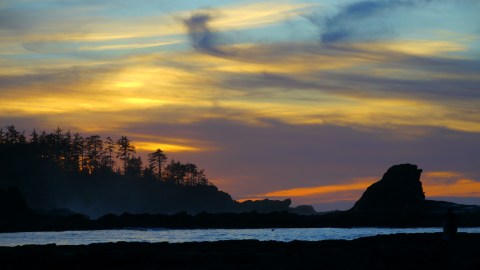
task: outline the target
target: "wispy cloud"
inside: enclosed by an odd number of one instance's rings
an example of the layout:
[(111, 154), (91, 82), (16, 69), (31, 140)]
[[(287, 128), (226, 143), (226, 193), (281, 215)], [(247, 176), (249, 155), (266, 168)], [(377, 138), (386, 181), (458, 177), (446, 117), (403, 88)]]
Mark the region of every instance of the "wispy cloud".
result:
[(339, 6), (338, 11), (332, 15), (326, 16), (327, 15), (313, 13), (304, 15), (309, 21), (318, 27), (321, 42), (327, 44), (331, 44), (339, 42), (363, 41), (368, 40), (382, 40), (396, 35), (395, 24), (390, 24), (386, 18), (397, 14), (395, 13), (406, 14), (415, 9), (427, 9), (430, 4), (443, 3), (443, 0), (363, 0), (353, 2)]
[[(338, 124), (344, 119), (348, 119), (346, 125), (359, 124), (389, 126), (418, 125), (446, 126), (450, 128), (468, 131), (478, 131), (480, 126), (469, 116), (478, 115), (480, 111), (469, 109), (470, 113), (462, 116), (451, 112), (452, 94), (457, 100), (457, 109), (462, 110), (476, 102), (477, 67), (480, 61), (456, 57), (449, 54), (469, 50), (465, 44), (439, 40), (404, 40), (376, 41), (323, 46), (306, 42), (235, 46), (217, 44), (220, 37), (207, 26), (216, 18), (210, 13), (198, 13), (187, 20), (193, 47), (202, 52), (219, 57), (213, 59), (203, 58), (209, 74), (216, 78), (213, 83), (224, 89), (232, 89), (241, 92), (245, 98), (256, 96), (270, 99), (264, 103), (261, 99), (244, 106), (249, 107), (262, 104), (264, 108), (273, 113), (259, 112), (264, 116), (270, 117), (275, 114), (290, 123), (331, 123), (329, 118)], [(333, 25), (345, 20), (361, 19), (392, 9), (409, 8), (427, 5), (429, 1), (361, 1), (344, 6), (338, 14), (329, 19), (329, 24)], [(330, 104), (336, 103), (336, 109), (332, 116), (332, 110), (312, 109), (309, 103), (303, 103), (298, 94), (299, 89), (309, 93), (309, 100), (328, 100)], [(297, 101), (298, 106), (293, 113), (283, 114), (281, 109), (292, 105), (292, 99)], [(277, 97), (289, 98), (288, 102), (271, 102)], [(232, 106), (240, 101), (227, 100), (222, 103)], [(401, 107), (413, 107), (410, 114)], [(300, 117), (303, 108), (309, 108), (305, 115)], [(196, 72), (203, 71), (203, 66), (196, 66)], [(369, 119), (376, 119), (372, 122), (365, 123)], [(335, 113), (339, 116), (331, 118)], [(384, 117), (385, 121), (378, 120)], [(345, 82), (356, 82), (351, 84)]]
[[(275, 198), (291, 198), (296, 201), (304, 201), (314, 199), (315, 202), (329, 202), (341, 200), (358, 200), (363, 192), (372, 184), (379, 180), (374, 177), (367, 177), (359, 179), (352, 179), (341, 184), (315, 186), (309, 187), (302, 187), (280, 190), (276, 190), (261, 194), (246, 196), (250, 199)], [(480, 181), (466, 178), (462, 173), (449, 171), (439, 171), (437, 172), (428, 172), (424, 174), (421, 180), (423, 183), (423, 188), (428, 199), (430, 197), (480, 197)]]
[(209, 53), (222, 56), (227, 54), (221, 50), (217, 47), (218, 37), (210, 29), (209, 23), (214, 15), (210, 12), (206, 11), (200, 11), (202, 12), (197, 12), (191, 15), (191, 17), (184, 20), (185, 25), (187, 28), (193, 47), (198, 50)]
[(176, 41), (172, 41), (170, 42), (159, 42), (155, 43), (139, 44), (121, 44), (113, 45), (93, 46), (83, 46), (78, 49), (81, 51), (89, 51), (108, 50), (112, 50), (131, 49), (135, 49), (146, 48), (163, 46), (168, 45), (177, 44), (180, 42)]
[[(273, 44), (233, 48), (238, 54), (226, 58), (196, 53), (175, 52), (164, 56), (150, 55), (140, 57), (134, 56), (109, 64), (40, 70), (29, 67), (28, 74), (0, 76), (3, 93), (2, 111), (25, 113), (72, 113), (87, 109), (101, 113), (132, 109), (162, 108), (167, 111), (176, 106), (189, 107), (173, 117), (178, 120), (187, 119), (192, 122), (213, 118), (222, 118), (262, 124), (262, 119), (273, 119), (296, 125), (329, 124), (368, 128), (389, 127), (401, 131), (406, 126), (422, 126), (441, 127), (474, 132), (480, 131), (477, 118), (480, 113), (477, 105), (476, 86), (479, 81), (476, 75), (480, 62), (472, 60), (439, 55), (461, 47), (446, 43), (444, 47), (436, 46), (436, 56), (429, 52), (422, 56), (422, 50), (409, 54), (402, 47), (424, 42), (410, 42), (381, 47), (377, 41), (375, 49), (364, 49), (365, 45), (333, 47), (322, 47), (315, 44), (302, 43)], [(28, 95), (35, 96), (36, 103), (28, 99)], [(24, 95), (17, 95), (20, 88)], [(160, 73), (162, 80), (157, 79)]]
[(300, 197), (320, 197), (324, 196), (326, 199), (326, 201), (330, 201), (332, 196), (336, 194), (348, 194), (348, 198), (343, 197), (343, 199), (354, 199), (359, 192), (363, 192), (370, 184), (374, 182), (371, 178), (366, 178), (364, 179), (355, 179), (347, 183), (341, 184), (329, 185), (310, 187), (305, 187), (274, 191), (263, 194), (257, 195), (260, 197), (274, 198), (281, 197), (287, 197), (291, 198)]
[(469, 178), (465, 175), (463, 173), (446, 171), (440, 171), (438, 172), (434, 172), (426, 173), (423, 178), (424, 187), (425, 193), (427, 197), (480, 197), (480, 182)]
[[(228, 52), (220, 47), (225, 43), (221, 34), (215, 31), (226, 31), (234, 29), (251, 28), (261, 27), (299, 16), (302, 12), (306, 12), (307, 8), (315, 6), (311, 4), (286, 4), (281, 2), (276, 4), (268, 3), (260, 3), (238, 6), (222, 9), (208, 9), (196, 11), (186, 18), (183, 21), (189, 35), (193, 48), (202, 52), (225, 57), (235, 55), (234, 47), (229, 48)], [(221, 29), (214, 30), (217, 26)]]
[[(361, 190), (358, 182), (344, 181), (360, 176), (375, 175), (371, 169), (403, 162), (417, 162), (420, 167), (426, 164), (438, 171), (475, 172), (478, 159), (471, 146), (478, 145), (480, 110), (478, 93), (480, 62), (477, 52), (478, 32), (474, 27), (479, 1), (396, 1), (390, 0), (333, 2), (329, 5), (296, 1), (235, 1), (200, 9), (197, 2), (183, 0), (181, 6), (171, 2), (125, 1), (111, 2), (86, 1), (35, 3), (28, 1), (4, 1), (0, 5), (0, 125), (21, 123), (25, 128), (63, 127), (84, 132), (107, 134), (126, 134), (134, 138), (143, 153), (162, 145), (184, 160), (203, 162), (213, 181), (220, 178), (222, 187), (238, 197), (275, 191), (307, 195), (296, 197), (316, 200), (353, 199)], [(459, 179), (479, 179), (476, 175), (445, 181), (466, 186)], [(310, 171), (316, 167), (321, 173)]]

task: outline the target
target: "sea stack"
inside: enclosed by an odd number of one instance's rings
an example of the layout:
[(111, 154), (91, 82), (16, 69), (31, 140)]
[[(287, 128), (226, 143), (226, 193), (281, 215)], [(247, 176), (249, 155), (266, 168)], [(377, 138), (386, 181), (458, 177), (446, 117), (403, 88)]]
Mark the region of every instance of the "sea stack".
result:
[(351, 210), (358, 213), (382, 213), (402, 212), (416, 210), (424, 203), (425, 197), (420, 179), (422, 171), (416, 165), (408, 164), (395, 165), (388, 169), (381, 179), (367, 188), (367, 189)]

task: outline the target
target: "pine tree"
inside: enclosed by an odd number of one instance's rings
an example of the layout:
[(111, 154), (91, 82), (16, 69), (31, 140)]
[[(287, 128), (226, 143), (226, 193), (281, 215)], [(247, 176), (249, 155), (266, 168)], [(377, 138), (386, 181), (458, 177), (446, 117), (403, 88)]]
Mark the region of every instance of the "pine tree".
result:
[(164, 163), (167, 159), (167, 155), (160, 149), (158, 149), (154, 152), (149, 154), (148, 156), (149, 158), (150, 168), (158, 173), (158, 179), (161, 180), (162, 180), (162, 168)]
[(139, 179), (142, 177), (141, 172), (142, 174), (142, 169), (143, 163), (141, 157), (131, 157), (128, 161), (127, 170), (126, 168), (125, 175), (126, 175), (135, 179)]
[(114, 159), (113, 154), (115, 150), (115, 145), (116, 145), (115, 141), (108, 136), (105, 140), (104, 142), (105, 146), (104, 148), (106, 152), (104, 160), (104, 165), (109, 168), (113, 171), (114, 163), (115, 163)]
[(20, 132), (17, 131), (14, 125), (7, 125), (6, 127), (5, 125), (6, 131), (4, 136), (4, 140), (6, 144), (12, 145), (16, 144), (20, 142), (20, 136), (21, 136)]
[(33, 145), (38, 145), (39, 141), (39, 137), (36, 131), (36, 129), (33, 129), (33, 130), (30, 136), (30, 140), (29, 142)]
[(128, 163), (131, 154), (136, 153), (135, 146), (131, 144), (131, 141), (126, 136), (122, 136), (121, 138), (116, 141), (118, 148), (116, 157), (123, 161), (123, 165), (124, 175), (127, 171)]
[(91, 174), (100, 167), (101, 162), (102, 158), (103, 148), (103, 142), (100, 137), (99, 135), (93, 135), (91, 136), (90, 136), (85, 139), (86, 161), (86, 166), (89, 173), (90, 174)]
[(72, 161), (73, 169), (79, 172), (83, 170), (84, 158), (84, 139), (78, 132), (74, 134), (72, 142)]

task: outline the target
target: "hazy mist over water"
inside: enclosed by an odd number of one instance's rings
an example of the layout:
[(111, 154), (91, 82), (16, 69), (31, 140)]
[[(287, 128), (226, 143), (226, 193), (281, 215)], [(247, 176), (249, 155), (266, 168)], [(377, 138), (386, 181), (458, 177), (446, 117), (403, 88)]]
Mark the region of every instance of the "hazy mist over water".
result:
[[(296, 240), (305, 241), (338, 240), (352, 240), (358, 238), (379, 235), (402, 233), (438, 233), (442, 232), (442, 228), (286, 228), (281, 229), (190, 229), (186, 230), (162, 229), (133, 229), (111, 230), (79, 231), (47, 232), (0, 233), (0, 246), (39, 245), (51, 244), (54, 243), (58, 245), (85, 245), (95, 243), (117, 242), (121, 241), (130, 242), (163, 242), (176, 243), (231, 240), (247, 240), (251, 239), (263, 241), (273, 241), (288, 242)], [(480, 233), (480, 227), (474, 228), (460, 228), (458, 232), (473, 233)]]

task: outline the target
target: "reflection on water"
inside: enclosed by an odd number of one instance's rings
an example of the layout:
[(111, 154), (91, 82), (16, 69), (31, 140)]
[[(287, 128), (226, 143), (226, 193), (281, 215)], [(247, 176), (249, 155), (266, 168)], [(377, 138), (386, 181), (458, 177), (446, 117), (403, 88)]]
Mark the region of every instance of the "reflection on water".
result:
[[(254, 239), (262, 241), (276, 241), (289, 242), (295, 240), (310, 241), (329, 240), (338, 239), (351, 240), (356, 238), (381, 234), (410, 233), (430, 233), (441, 232), (442, 228), (411, 228), (407, 229), (393, 228), (293, 228), (289, 229), (194, 229), (190, 230), (158, 229), (133, 229), (111, 230), (77, 231), (51, 232), (32, 232), (10, 233), (0, 233), (0, 246), (12, 246), (32, 244), (45, 244), (54, 243), (58, 245), (78, 245), (95, 243), (114, 242), (122, 241), (129, 242), (168, 242), (173, 243), (207, 241), (236, 240)], [(476, 233), (480, 233), (480, 228), (461, 228), (459, 232)]]

